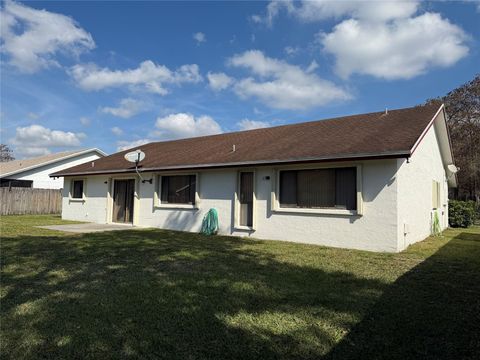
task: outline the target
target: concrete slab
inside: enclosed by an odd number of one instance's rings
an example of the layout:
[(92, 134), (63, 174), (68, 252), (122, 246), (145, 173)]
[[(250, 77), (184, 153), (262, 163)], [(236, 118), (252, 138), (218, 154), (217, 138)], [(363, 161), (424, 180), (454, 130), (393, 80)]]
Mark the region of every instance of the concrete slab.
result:
[(129, 230), (140, 229), (137, 227), (135, 227), (130, 224), (108, 224), (86, 223), (82, 223), (80, 224), (57, 225), (43, 226), (36, 226), (36, 227), (45, 229), (76, 233), (84, 233), (103, 232), (108, 231)]

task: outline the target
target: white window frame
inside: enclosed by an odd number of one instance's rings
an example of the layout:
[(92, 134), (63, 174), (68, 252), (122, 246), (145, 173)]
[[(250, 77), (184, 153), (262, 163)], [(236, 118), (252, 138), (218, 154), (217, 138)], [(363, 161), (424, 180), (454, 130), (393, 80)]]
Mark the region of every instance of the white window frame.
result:
[[(235, 189), (236, 189), (235, 194), (235, 200), (234, 221), (234, 229), (242, 231), (255, 231), (257, 223), (256, 220), (256, 173), (255, 169), (242, 169), (237, 171), (237, 183)], [(246, 172), (253, 172), (253, 198), (252, 213), (253, 211), (252, 218), (252, 226), (246, 226), (240, 225), (240, 195), (239, 197), (240, 191), (240, 184), (241, 174)]]
[[(72, 202), (84, 202), (87, 200), (86, 191), (87, 182), (87, 178), (72, 178), (70, 179), (69, 196), (69, 201)], [(74, 185), (74, 181), (83, 181), (82, 196), (81, 198), (74, 198), (73, 195)]]
[[(278, 213), (316, 214), (354, 216), (360, 216), (364, 214), (363, 209), (363, 198), (362, 191), (363, 193), (362, 178), (362, 165), (357, 163), (353, 164), (344, 163), (346, 164), (312, 165), (303, 165), (287, 166), (275, 169), (274, 188), (272, 192), (272, 211)], [(331, 169), (336, 168), (345, 168), (348, 167), (356, 167), (356, 183), (357, 209), (353, 210), (330, 208), (297, 208), (281, 207), (279, 202), (280, 180), (280, 171), (297, 170)]]
[[(200, 201), (199, 192), (199, 174), (195, 172), (176, 172), (174, 173), (164, 173), (156, 174), (155, 178), (154, 199), (154, 208), (173, 209), (198, 209)], [(173, 176), (183, 176), (191, 175), (195, 176), (195, 204), (185, 204), (163, 203), (161, 201), (161, 195), (162, 177)]]

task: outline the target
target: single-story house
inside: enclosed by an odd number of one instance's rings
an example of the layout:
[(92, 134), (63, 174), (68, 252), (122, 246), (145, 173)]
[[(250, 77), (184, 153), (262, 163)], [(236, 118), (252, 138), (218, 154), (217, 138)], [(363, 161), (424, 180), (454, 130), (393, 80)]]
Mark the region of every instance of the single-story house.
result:
[(107, 155), (102, 151), (95, 148), (56, 153), (33, 158), (17, 160), (0, 163), (0, 187), (21, 187), (51, 189), (61, 189), (63, 186), (63, 178), (51, 178), (49, 174), (67, 169), (77, 165), (96, 160)]
[(200, 231), (203, 217), (209, 209), (216, 208), (219, 216), (219, 234), (226, 234), (376, 251), (397, 252), (430, 235), (434, 218), (442, 230), (448, 226), (448, 186), (456, 187), (456, 175), (448, 170), (453, 168), (453, 158), (443, 103), (434, 103), (423, 106), (245, 131), (170, 141), (150, 143), (139, 147), (147, 156), (139, 163), (137, 175), (135, 165), (125, 160), (125, 151), (52, 174), (65, 177), (62, 214), (64, 219), (106, 223), (130, 223), (135, 226), (154, 227), (195, 232)]

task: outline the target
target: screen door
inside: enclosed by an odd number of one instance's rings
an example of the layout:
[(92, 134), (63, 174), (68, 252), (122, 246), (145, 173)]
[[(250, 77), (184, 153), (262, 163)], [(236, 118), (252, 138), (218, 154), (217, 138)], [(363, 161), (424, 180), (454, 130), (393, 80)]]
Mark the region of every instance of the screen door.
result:
[(114, 190), (113, 217), (113, 222), (129, 223), (133, 223), (133, 209), (134, 197), (135, 179), (128, 179), (126, 180), (114, 180)]
[(241, 172), (239, 178), (239, 201), (240, 205), (239, 212), (239, 225), (242, 226), (253, 227), (253, 208), (254, 176), (254, 172)]

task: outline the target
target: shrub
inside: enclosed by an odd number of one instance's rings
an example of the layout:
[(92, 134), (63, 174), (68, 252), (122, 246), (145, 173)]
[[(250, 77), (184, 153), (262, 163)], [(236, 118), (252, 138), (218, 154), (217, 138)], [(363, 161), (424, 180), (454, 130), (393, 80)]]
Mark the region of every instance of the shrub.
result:
[(466, 201), (451, 200), (449, 203), (449, 222), (451, 227), (461, 227), (466, 228), (473, 224), (475, 219), (475, 202), (471, 201)]

